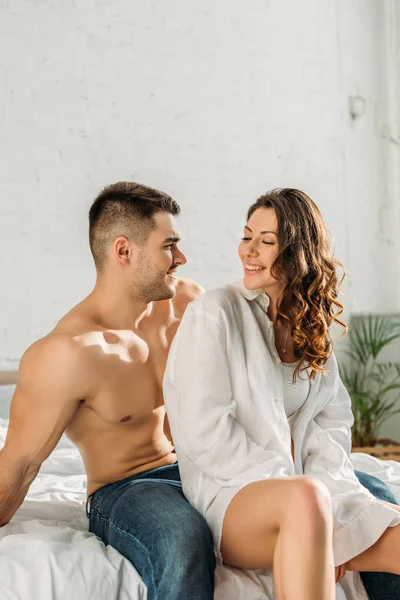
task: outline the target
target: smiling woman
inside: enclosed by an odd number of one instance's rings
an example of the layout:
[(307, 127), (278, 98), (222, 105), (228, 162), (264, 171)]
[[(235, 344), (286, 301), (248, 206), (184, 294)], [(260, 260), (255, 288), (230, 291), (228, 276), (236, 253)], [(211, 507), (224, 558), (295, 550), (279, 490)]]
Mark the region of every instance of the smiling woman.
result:
[(295, 189), (275, 189), (260, 197), (249, 209), (244, 234), (238, 250), (244, 273), (243, 280), (205, 293), (187, 308), (171, 349), (164, 378), (164, 395), (186, 498), (205, 516), (213, 535), (215, 551), (220, 561), (239, 569), (273, 569), (278, 598), (295, 598), (299, 600), (334, 600), (336, 583), (347, 571), (376, 570), (399, 574), (400, 518), (398, 508), (374, 498), (359, 480), (350, 461), (352, 413), (349, 396), (340, 379), (329, 328), (335, 322), (346, 328), (338, 318), (343, 309), (337, 298), (341, 281), (341, 265), (333, 256), (328, 233), (319, 210), (307, 194)]
[[(253, 289), (279, 283), (272, 274), (271, 270), (279, 254), (278, 243), (278, 226), (276, 213), (272, 207), (268, 207), (263, 210), (256, 210), (251, 216), (245, 228), (245, 233), (239, 246), (239, 255), (242, 261), (247, 287)], [(281, 283), (279, 287), (283, 287)]]
[(311, 379), (319, 371), (324, 372), (323, 366), (331, 351), (331, 338), (329, 329), (334, 321), (346, 330), (346, 326), (338, 318), (344, 309), (337, 299), (343, 276), (337, 276), (342, 266), (332, 253), (329, 235), (317, 206), (305, 193), (294, 189), (275, 189), (260, 197), (248, 210), (244, 236), (239, 246), (239, 256), (243, 266), (245, 287), (250, 290), (263, 289), (268, 295), (280, 298), (279, 305), (269, 307), (274, 326), (278, 349), (291, 362), (302, 359), (295, 369), (296, 376), (306, 362), (311, 368)]

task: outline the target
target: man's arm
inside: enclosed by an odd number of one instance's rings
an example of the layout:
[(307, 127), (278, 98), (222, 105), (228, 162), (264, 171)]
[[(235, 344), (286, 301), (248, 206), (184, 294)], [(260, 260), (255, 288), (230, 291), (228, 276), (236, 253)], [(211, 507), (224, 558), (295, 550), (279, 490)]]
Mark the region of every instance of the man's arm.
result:
[(28, 349), (21, 361), (17, 385), (11, 403), (9, 427), (4, 447), (0, 452), (0, 527), (9, 522), (23, 501), (44, 460), (50, 455), (77, 409), (82, 398), (83, 385), (80, 349), (74, 341), (68, 338), (56, 335), (41, 340)]

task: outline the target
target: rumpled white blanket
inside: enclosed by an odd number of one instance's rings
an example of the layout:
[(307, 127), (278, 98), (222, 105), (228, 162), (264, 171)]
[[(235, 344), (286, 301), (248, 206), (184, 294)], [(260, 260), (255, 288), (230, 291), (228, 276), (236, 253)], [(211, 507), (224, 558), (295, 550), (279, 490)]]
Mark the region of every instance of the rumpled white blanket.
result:
[[(84, 509), (86, 498), (86, 480), (82, 462), (78, 452), (64, 436), (54, 452), (44, 464), (25, 501), (9, 525), (0, 529), (0, 600), (110, 600), (146, 600), (146, 589), (139, 575), (130, 563), (111, 547), (107, 547), (87, 530), (88, 524)], [(215, 600), (277, 600), (270, 581), (262, 571), (245, 571), (217, 566)], [(400, 463), (393, 461), (380, 461), (363, 454), (352, 454), (352, 461), (355, 468), (375, 475), (387, 483), (400, 501)], [(358, 579), (349, 573), (342, 584), (337, 586), (337, 600), (365, 600), (366, 595)], [(0, 448), (3, 444), (8, 424), (7, 419), (0, 419)]]
[[(27, 498), (10, 523), (0, 530), (0, 600), (147, 600), (146, 587), (134, 567), (111, 546), (106, 547), (97, 537), (88, 532), (88, 522), (84, 509), (86, 498), (86, 479), (80, 454), (64, 436), (55, 450), (43, 466), (37, 478), (32, 485)], [(0, 449), (3, 445), (8, 424), (7, 419), (0, 419)]]

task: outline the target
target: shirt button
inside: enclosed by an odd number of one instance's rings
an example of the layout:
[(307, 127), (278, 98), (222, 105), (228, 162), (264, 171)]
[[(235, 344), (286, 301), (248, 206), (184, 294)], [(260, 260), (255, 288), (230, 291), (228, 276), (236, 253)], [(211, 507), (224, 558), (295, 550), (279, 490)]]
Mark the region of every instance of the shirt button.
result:
[(276, 359), (276, 363), (279, 364), (281, 363), (281, 360), (277, 355)]
[(268, 327), (271, 328), (273, 327), (273, 322), (271, 321), (268, 322)]
[(281, 402), (281, 398), (280, 397), (276, 397), (275, 400), (276, 403), (280, 404)]

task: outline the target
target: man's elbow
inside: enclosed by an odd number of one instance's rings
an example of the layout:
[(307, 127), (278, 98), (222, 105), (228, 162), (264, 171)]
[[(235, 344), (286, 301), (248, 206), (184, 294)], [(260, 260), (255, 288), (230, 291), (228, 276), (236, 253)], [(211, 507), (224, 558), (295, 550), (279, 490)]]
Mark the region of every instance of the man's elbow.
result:
[(0, 528), (10, 522), (10, 521), (23, 502), (31, 484), (35, 478), (41, 466), (28, 461), (14, 460), (9, 460), (5, 452), (0, 450)]
[(14, 446), (8, 445), (6, 444), (0, 452), (0, 486), (3, 479), (11, 482), (18, 481), (23, 484), (31, 484), (35, 478), (39, 471), (42, 463), (41, 457), (37, 456), (32, 453), (19, 453)]
[(0, 527), (7, 525), (11, 520), (18, 509), (19, 509), (23, 502), (29, 489), (30, 483), (21, 476), (17, 477), (13, 480), (4, 481), (0, 475)]
[(6, 517), (2, 517), (0, 514), (0, 528), (1, 528), (8, 524), (10, 521), (12, 517), (8, 518)]

